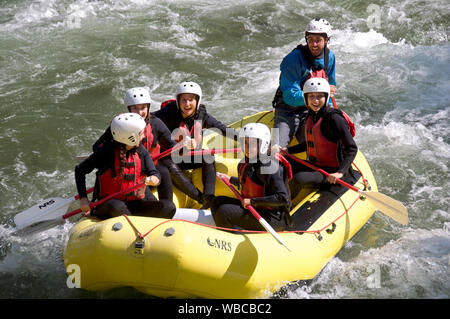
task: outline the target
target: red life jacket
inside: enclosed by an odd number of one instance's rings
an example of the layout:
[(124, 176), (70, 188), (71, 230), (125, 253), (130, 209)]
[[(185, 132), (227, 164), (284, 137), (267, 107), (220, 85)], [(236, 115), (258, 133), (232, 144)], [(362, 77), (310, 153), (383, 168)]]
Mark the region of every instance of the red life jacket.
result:
[(307, 145), (307, 157), (309, 161), (320, 167), (339, 167), (339, 163), (337, 155), (338, 148), (338, 144), (330, 141), (324, 137), (320, 129), (323, 118), (322, 117), (314, 124), (311, 116), (308, 116), (305, 125), (305, 134)]
[(189, 130), (185, 123), (182, 121), (180, 122), (179, 129), (177, 136), (176, 135), (174, 139), (176, 142), (180, 142), (185, 136), (190, 136), (188, 137), (194, 138), (197, 144), (197, 148), (200, 149), (202, 146), (202, 124), (200, 120), (195, 120), (191, 130)]
[(300, 45), (296, 48), (299, 48), (302, 53), (302, 54), (309, 65), (310, 71), (309, 69), (309, 74), (307, 76), (301, 83), (301, 87), (303, 90), (303, 86), (306, 81), (311, 78), (317, 78), (315, 77), (327, 79), (325, 80), (329, 81), (326, 71), (328, 68), (329, 54), (329, 50), (326, 46), (324, 49), (324, 68), (320, 65), (315, 63), (315, 59), (312, 56), (307, 46), (302, 46)]
[(164, 108), (167, 104), (174, 102), (176, 102), (176, 99), (169, 99), (161, 103), (160, 109)]
[(313, 78), (323, 78), (327, 80), (328, 82), (328, 77), (324, 69), (311, 69), (309, 72), (308, 76), (306, 78), (303, 83), (307, 81), (308, 79)]
[[(160, 154), (160, 146), (152, 131), (152, 127), (151, 123), (148, 123), (146, 127), (144, 132), (145, 136), (142, 141), (142, 143), (146, 149), (147, 149), (150, 154), (152, 158)], [(154, 161), (154, 165), (156, 166), (157, 162), (157, 161), (158, 160)]]
[[(119, 149), (115, 150), (114, 168), (109, 169), (99, 176), (99, 199), (103, 198), (107, 196), (127, 189), (143, 182), (144, 177), (141, 173), (141, 160), (138, 152), (133, 152), (128, 155), (126, 161), (122, 176), (117, 176), (120, 169), (120, 164)], [(144, 198), (146, 194), (140, 189), (127, 194), (123, 194), (115, 198), (125, 201), (130, 201)], [(112, 169), (115, 170), (114, 174), (110, 174)]]
[[(264, 197), (264, 191), (265, 185), (252, 180), (248, 175), (249, 163), (245, 162), (239, 167), (239, 180), (241, 187), (241, 196), (244, 198), (251, 198)], [(277, 158), (281, 164), (285, 167), (285, 172), (287, 175), (288, 179), (292, 179), (292, 170), (291, 166), (287, 160), (281, 155), (277, 154)]]

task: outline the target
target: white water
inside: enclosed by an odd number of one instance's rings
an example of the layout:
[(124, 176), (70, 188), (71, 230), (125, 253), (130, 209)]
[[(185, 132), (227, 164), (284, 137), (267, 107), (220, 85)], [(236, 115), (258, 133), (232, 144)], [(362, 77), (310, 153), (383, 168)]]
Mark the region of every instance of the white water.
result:
[[(123, 111), (123, 94), (126, 88), (142, 85), (150, 86), (155, 110), (161, 101), (173, 97), (176, 84), (188, 78), (201, 84), (207, 109), (224, 123), (230, 123), (253, 112), (268, 109), (278, 84), (279, 64), (284, 56), (301, 41), (306, 23), (315, 16), (322, 15), (332, 23), (334, 31), (330, 46), (337, 56), (338, 105), (350, 115), (357, 125), (356, 142), (371, 164), (381, 192), (405, 203), (410, 217), (410, 224), (403, 228), (378, 212), (308, 286), (290, 286), (286, 298), (449, 298), (449, 283), (450, 226), (449, 193), (450, 132), (448, 13), (450, 9), (448, 1), (385, 1), (380, 7), (380, 26), (370, 28), (367, 22), (371, 1), (276, 1), (220, 1), (214, 0), (184, 1), (180, 0), (164, 1), (122, 0), (118, 1), (56, 0), (3, 1), (0, 7), (0, 70), (0, 198), (4, 212), (0, 216), (0, 286), (11, 288), (2, 290), (0, 296), (9, 298), (24, 297), (124, 297), (141, 294), (128, 290), (95, 294), (67, 288), (62, 256), (62, 244), (73, 224), (69, 223), (30, 237), (13, 236), (13, 216), (46, 197), (71, 197), (76, 192), (73, 176), (76, 155), (88, 153), (92, 144), (104, 130), (113, 115)], [(379, 282), (370, 282), (379, 269)]]

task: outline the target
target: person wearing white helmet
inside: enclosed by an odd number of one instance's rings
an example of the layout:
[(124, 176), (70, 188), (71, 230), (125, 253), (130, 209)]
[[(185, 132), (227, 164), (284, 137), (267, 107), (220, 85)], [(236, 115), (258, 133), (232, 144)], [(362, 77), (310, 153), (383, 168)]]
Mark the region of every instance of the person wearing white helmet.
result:
[(213, 201), (211, 209), (216, 225), (220, 227), (233, 228), (242, 228), (250, 230), (265, 230), (245, 207), (252, 205), (258, 212), (276, 231), (286, 230), (290, 224), (290, 217), (289, 213), (291, 206), (289, 190), (287, 184), (287, 172), (291, 167), (283, 161), (286, 167), (267, 155), (269, 148), (271, 137), (270, 129), (263, 123), (248, 123), (240, 130), (239, 141), (243, 152), (245, 156), (238, 165), (238, 177), (231, 177), (222, 173), (216, 173), (221, 177), (227, 179), (241, 190), (242, 201), (237, 199), (224, 196), (218, 196)]
[[(144, 182), (149, 186), (155, 186), (159, 184), (161, 178), (159, 173), (156, 169), (148, 152), (141, 142), (144, 137), (146, 122), (141, 116), (135, 113), (123, 113), (114, 117), (110, 124), (113, 140), (107, 140), (92, 154), (75, 168), (75, 179), (80, 200), (80, 207), (83, 212), (89, 213), (90, 209), (86, 191), (86, 175), (97, 168), (97, 175), (93, 200), (101, 199), (113, 194), (121, 192)], [(175, 212), (175, 205), (170, 200), (157, 200), (154, 196), (150, 198), (146, 197), (145, 186), (137, 190), (119, 195), (96, 207), (92, 214), (100, 218), (106, 218), (119, 216), (123, 214), (131, 215), (150, 216), (166, 218), (171, 218)]]
[(136, 87), (127, 90), (125, 94), (125, 104), (130, 112), (136, 113), (140, 115), (147, 120), (147, 116), (150, 114), (149, 110), (152, 102), (148, 87)]
[(350, 172), (352, 163), (357, 153), (358, 149), (349, 128), (349, 125), (341, 110), (328, 107), (328, 98), (330, 94), (330, 86), (326, 79), (320, 78), (310, 78), (305, 82), (303, 90), (304, 90), (305, 102), (309, 110), (305, 125), (304, 132), (307, 142), (286, 148), (289, 153), (297, 153), (306, 151), (307, 155), (307, 160), (316, 166), (330, 173), (328, 177), (303, 165), (296, 162), (292, 164), (294, 175), (291, 185), (291, 190), (293, 195), (299, 191), (301, 187), (306, 185), (331, 184), (335, 184), (337, 178), (341, 178)]
[[(138, 114), (145, 119), (146, 125), (144, 132), (144, 137), (141, 142), (153, 158), (162, 152), (176, 145), (176, 143), (171, 137), (171, 133), (163, 122), (159, 119), (155, 117), (149, 112), (151, 103), (152, 102), (148, 87), (136, 87), (127, 90), (125, 94), (124, 102), (130, 112)], [(159, 199), (173, 200), (173, 187), (168, 167), (168, 157), (153, 162), (161, 177), (161, 182), (157, 187)], [(104, 142), (110, 140), (114, 140), (109, 126), (104, 133), (93, 145), (93, 152), (97, 151)], [(150, 189), (147, 189), (147, 197), (152, 197)]]
[[(179, 84), (176, 89), (175, 100), (164, 103), (164, 107), (152, 114), (163, 121), (171, 132), (175, 140), (179, 141), (183, 139), (187, 139), (187, 148), (192, 149), (202, 149), (202, 129), (213, 129), (217, 130), (222, 134), (237, 140), (237, 135), (233, 128), (229, 128), (208, 113), (205, 106), (202, 102), (203, 95), (201, 87), (197, 83), (190, 81), (186, 81)], [(203, 208), (208, 208), (214, 198), (216, 177), (215, 176), (216, 171), (214, 162), (207, 161), (201, 156), (181, 157), (182, 163), (173, 163), (169, 168), (174, 185), (187, 195), (203, 205)], [(183, 170), (195, 169), (202, 167), (202, 173), (203, 191), (196, 188), (190, 180), (184, 175)]]
[(274, 97), (272, 104), (275, 109), (274, 129), (275, 128), (273, 137), (274, 145), (280, 148), (287, 147), (289, 142), (295, 134), (297, 130), (303, 126), (307, 113), (307, 109), (304, 100), (303, 93), (303, 85), (306, 80), (311, 77), (324, 77), (329, 81), (331, 93), (333, 96), (336, 88), (335, 67), (335, 54), (327, 47), (331, 34), (331, 26), (329, 22), (324, 19), (318, 18), (310, 21), (306, 28), (305, 33), (306, 45), (300, 44), (283, 59), (280, 66), (280, 71), (279, 86)]

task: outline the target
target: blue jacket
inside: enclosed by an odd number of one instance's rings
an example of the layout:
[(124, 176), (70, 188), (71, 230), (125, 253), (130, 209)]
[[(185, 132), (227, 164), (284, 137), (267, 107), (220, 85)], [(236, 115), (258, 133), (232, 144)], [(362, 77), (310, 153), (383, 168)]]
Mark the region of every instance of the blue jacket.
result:
[[(299, 85), (305, 80), (308, 75), (310, 70), (307, 62), (299, 49), (295, 49), (284, 58), (280, 66), (281, 73), (280, 78), (280, 89), (282, 92), (283, 99), (286, 104), (293, 107), (305, 107), (305, 103), (302, 90)], [(335, 56), (334, 54), (330, 49), (329, 54), (328, 67), (326, 71), (330, 85), (336, 85), (335, 70)], [(324, 68), (324, 58), (314, 60)]]

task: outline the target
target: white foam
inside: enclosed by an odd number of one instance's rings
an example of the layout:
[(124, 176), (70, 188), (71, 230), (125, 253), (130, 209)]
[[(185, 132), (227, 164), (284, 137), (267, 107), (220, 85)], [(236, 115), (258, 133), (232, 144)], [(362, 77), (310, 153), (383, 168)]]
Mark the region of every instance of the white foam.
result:
[(336, 47), (336, 52), (347, 52), (354, 53), (359, 52), (362, 54), (366, 53), (366, 51), (375, 47), (381, 44), (391, 43), (383, 34), (376, 31), (372, 29), (368, 32), (355, 32), (349, 29), (343, 30), (335, 30), (333, 33), (332, 43), (330, 44), (332, 47)]
[[(450, 238), (448, 230), (437, 229), (433, 230), (408, 229), (404, 231), (399, 239), (390, 241), (384, 246), (363, 251), (355, 258), (348, 261), (344, 261), (337, 257), (333, 258), (309, 286), (303, 286), (289, 292), (287, 297), (292, 299), (301, 298), (357, 298), (364, 296), (371, 298), (448, 298), (450, 284), (447, 280), (450, 274), (449, 262), (450, 258)], [(434, 274), (441, 274), (437, 278)]]

